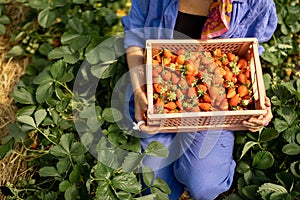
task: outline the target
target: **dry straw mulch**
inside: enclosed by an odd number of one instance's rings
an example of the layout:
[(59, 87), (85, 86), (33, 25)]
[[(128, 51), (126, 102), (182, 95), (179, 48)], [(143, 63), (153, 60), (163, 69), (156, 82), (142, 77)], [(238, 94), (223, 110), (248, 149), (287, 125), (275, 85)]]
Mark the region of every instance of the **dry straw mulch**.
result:
[[(9, 41), (10, 36), (17, 26), (16, 26), (25, 16), (26, 11), (18, 3), (7, 4), (7, 15), (11, 18), (11, 23), (7, 27), (7, 31), (5, 35), (0, 35), (0, 145), (4, 136), (8, 135), (7, 128), (8, 124), (15, 121), (17, 109), (14, 102), (12, 98), (12, 92), (19, 80), (20, 76), (24, 73), (26, 65), (29, 63), (29, 58), (15, 59), (5, 59), (5, 56), (8, 51), (14, 44), (10, 44)], [(14, 184), (20, 177), (25, 178), (29, 175), (26, 163), (21, 156), (24, 151), (24, 149), (18, 146), (14, 147), (14, 152), (2, 160), (0, 160), (0, 186), (4, 186), (7, 182)], [(1, 200), (6, 198), (0, 192), (0, 198)]]

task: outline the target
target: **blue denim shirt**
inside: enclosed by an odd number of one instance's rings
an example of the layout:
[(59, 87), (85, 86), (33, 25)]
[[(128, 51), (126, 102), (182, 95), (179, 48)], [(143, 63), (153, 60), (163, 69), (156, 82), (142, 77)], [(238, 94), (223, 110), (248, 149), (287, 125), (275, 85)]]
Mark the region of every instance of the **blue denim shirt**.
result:
[[(173, 39), (173, 32), (177, 17), (179, 0), (132, 0), (132, 7), (130, 13), (126, 16), (122, 18), (122, 22), (125, 32), (125, 48), (132, 46), (136, 46), (145, 47), (145, 40), (150, 39)], [(269, 40), (277, 27), (277, 21), (276, 8), (273, 0), (233, 0), (233, 11), (229, 31), (219, 37), (220, 38), (236, 38), (255, 37), (261, 43)], [(260, 46), (259, 51), (261, 54), (263, 51), (263, 47)]]

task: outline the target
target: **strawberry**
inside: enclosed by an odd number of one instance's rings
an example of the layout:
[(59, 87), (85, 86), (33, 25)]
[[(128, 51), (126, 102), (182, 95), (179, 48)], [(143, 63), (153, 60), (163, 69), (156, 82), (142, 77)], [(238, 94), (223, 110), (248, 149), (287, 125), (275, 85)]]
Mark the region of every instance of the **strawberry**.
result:
[(153, 77), (158, 77), (162, 71), (163, 70), (161, 65), (153, 65), (153, 68), (152, 73)]
[(199, 107), (200, 106), (196, 106), (192, 107), (193, 108), (189, 111), (192, 112), (200, 112), (201, 111)]
[(216, 99), (220, 92), (220, 88), (216, 87), (217, 86), (213, 86), (209, 88), (209, 93), (212, 100), (213, 101)]
[(202, 97), (203, 101), (207, 103), (211, 103), (212, 102), (211, 98), (209, 94), (204, 94)]
[(185, 75), (188, 76), (196, 76), (198, 74), (198, 70), (191, 62), (187, 62), (185, 65), (185, 70), (186, 68)]
[(207, 65), (213, 63), (213, 59), (210, 57), (204, 56), (206, 57), (202, 57), (201, 60), (201, 61), (203, 65)]
[(227, 70), (225, 76), (224, 74), (224, 79), (227, 81), (231, 81), (232, 77), (233, 77), (233, 73), (229, 70)]
[(185, 77), (186, 80), (189, 85), (195, 85), (195, 84), (197, 80), (195, 76), (191, 76), (189, 75)]
[(164, 102), (161, 98), (157, 98), (156, 102), (154, 106), (156, 111), (156, 113), (163, 113), (164, 107)]
[(202, 111), (208, 111), (212, 110), (212, 105), (209, 103), (199, 103), (198, 105)]
[(171, 80), (173, 84), (177, 84), (179, 82), (180, 78), (176, 73), (172, 73), (171, 76)]
[(171, 58), (165, 58), (165, 56), (162, 60), (162, 65), (165, 66), (169, 66), (171, 63)]
[(182, 89), (184, 90), (188, 88), (188, 84), (186, 80), (183, 78), (182, 77), (178, 83), (178, 86)]
[(230, 99), (231, 98), (236, 95), (236, 91), (235, 88), (231, 87), (229, 89), (228, 87), (226, 98)]
[(220, 110), (225, 111), (229, 109), (229, 104), (227, 99), (223, 99), (220, 103), (219, 106)]
[(172, 101), (167, 103), (163, 106), (166, 108), (170, 110), (172, 110), (176, 109), (177, 106), (175, 102)]
[(197, 97), (197, 92), (195, 87), (189, 87), (188, 90), (187, 96), (192, 98)]
[(238, 57), (234, 54), (230, 52), (228, 53), (227, 54), (228, 60), (231, 62), (235, 62), (237, 58)]
[(162, 84), (157, 83), (153, 83), (153, 88), (156, 93), (161, 94), (163, 90), (163, 88)]
[(220, 58), (223, 66), (225, 66), (229, 64), (229, 61), (226, 54), (222, 54), (224, 55)]
[(177, 59), (177, 56), (173, 54), (171, 54), (171, 63), (175, 63)]
[(244, 85), (240, 85), (238, 88), (238, 93), (240, 97), (243, 97), (249, 94), (249, 90), (248, 90), (247, 86)]
[(185, 56), (183, 55), (178, 55), (176, 59), (176, 63), (180, 64), (178, 65), (183, 65), (185, 62)]
[(183, 104), (182, 100), (176, 100), (176, 102), (175, 102), (177, 106), (180, 110), (183, 110)]
[(157, 54), (159, 55), (155, 55), (157, 56), (155, 57), (158, 63), (162, 63), (162, 59), (160, 54)]
[(199, 96), (201, 96), (205, 94), (206, 94), (207, 90), (207, 86), (206, 86), (203, 84), (198, 84), (197, 87), (197, 92)]
[(213, 83), (216, 84), (223, 84), (224, 83), (224, 79), (223, 78), (218, 76), (214, 76)]
[(245, 68), (249, 65), (248, 64), (246, 60), (241, 58), (241, 59), (238, 60), (238, 62), (237, 66), (241, 69)]
[(236, 107), (238, 104), (240, 99), (239, 94), (237, 94), (229, 100), (229, 105), (233, 107)]
[(247, 79), (247, 76), (244, 74), (242, 73), (237, 76), (237, 80), (242, 84), (246, 83)]
[(184, 99), (184, 95), (182, 91), (179, 89), (178, 88), (175, 92), (176, 94), (176, 98), (179, 100), (183, 100)]
[(222, 77), (226, 75), (226, 70), (225, 72), (224, 68), (220, 67), (216, 67), (215, 71), (214, 72), (215, 76), (219, 76)]
[(218, 58), (222, 57), (222, 51), (218, 48), (213, 51), (213, 56)]
[(231, 80), (231, 82), (235, 84), (236, 82), (237, 84), (237, 77), (234, 75)]
[(172, 56), (172, 52), (171, 51), (167, 49), (163, 49), (163, 57), (166, 58), (171, 58)]
[(162, 78), (166, 81), (170, 81), (172, 76), (171, 72), (168, 70), (163, 70), (161, 74)]

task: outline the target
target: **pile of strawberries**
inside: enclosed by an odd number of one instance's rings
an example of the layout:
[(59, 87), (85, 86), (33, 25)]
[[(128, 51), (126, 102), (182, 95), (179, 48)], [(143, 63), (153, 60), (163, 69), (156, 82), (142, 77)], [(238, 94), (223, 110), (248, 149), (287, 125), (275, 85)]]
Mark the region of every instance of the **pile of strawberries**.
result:
[(153, 112), (159, 114), (167, 113), (190, 112), (213, 111), (242, 110), (250, 109), (252, 105), (252, 95), (253, 97), (252, 85), (250, 77), (249, 56), (239, 58), (236, 54), (228, 52), (226, 54), (217, 48), (212, 51), (201, 51), (197, 52), (184, 49), (180, 49), (176, 52), (172, 52), (166, 49), (152, 49), (153, 100), (154, 108)]

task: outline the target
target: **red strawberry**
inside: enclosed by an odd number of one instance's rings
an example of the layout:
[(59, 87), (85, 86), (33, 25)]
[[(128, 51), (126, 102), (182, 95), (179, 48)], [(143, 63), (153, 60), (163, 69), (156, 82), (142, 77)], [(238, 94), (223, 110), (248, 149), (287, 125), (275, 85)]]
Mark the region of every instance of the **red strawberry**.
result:
[(213, 102), (212, 101), (211, 98), (209, 94), (204, 94), (202, 98), (204, 102), (209, 103)]
[(176, 104), (179, 109), (182, 110), (183, 110), (183, 104), (182, 100), (176, 100)]
[(229, 102), (230, 106), (234, 107), (238, 105), (240, 97), (239, 98), (239, 94), (236, 95), (229, 100)]
[(171, 58), (172, 56), (172, 52), (170, 50), (166, 49), (165, 50), (164, 48), (163, 53), (164, 58)]
[(153, 68), (152, 73), (153, 77), (158, 77), (162, 71), (163, 70), (161, 65), (153, 65)]
[(241, 59), (238, 60), (238, 62), (237, 66), (241, 69), (245, 68), (249, 65), (248, 64), (246, 60), (241, 58)]
[(183, 65), (185, 62), (185, 56), (183, 55), (178, 55), (176, 59), (176, 61), (179, 65)]
[(221, 50), (217, 48), (217, 50), (216, 48), (213, 52), (214, 57), (220, 58), (221, 56), (222, 58), (222, 51)]
[(192, 87), (189, 87), (188, 90), (187, 96), (189, 97), (193, 97), (191, 98), (196, 97), (197, 97), (197, 93), (196, 88)]
[(232, 62), (236, 61), (236, 57), (237, 59), (236, 55), (230, 52), (226, 54), (228, 55), (227, 56), (230, 62)]
[(207, 86), (203, 84), (198, 84), (197, 87), (198, 91), (197, 91), (199, 95), (203, 95), (206, 94), (207, 90)]
[(229, 109), (229, 104), (227, 99), (223, 99), (219, 105), (220, 110), (221, 110), (225, 111)]
[(227, 81), (231, 81), (232, 77), (233, 77), (233, 73), (229, 70), (227, 70), (225, 76), (224, 74), (224, 79)]
[(189, 62), (185, 64), (185, 68), (186, 70), (185, 74), (188, 76), (196, 76), (198, 73), (198, 69), (190, 62)]
[(237, 76), (238, 81), (242, 84), (246, 83), (247, 79), (247, 76), (244, 74), (242, 73)]
[(178, 49), (176, 53), (178, 55), (182, 55), (186, 54), (186, 50), (183, 48), (179, 49)]
[(177, 106), (175, 102), (172, 101), (167, 103), (163, 106), (166, 108), (170, 110), (172, 110), (176, 109)]
[(163, 70), (161, 75), (164, 80), (166, 81), (170, 81), (172, 76), (171, 72), (168, 70)]
[(196, 77), (195, 76), (191, 76), (189, 75), (185, 77), (188, 84), (189, 83), (190, 85), (194, 85), (196, 81)]
[(182, 89), (184, 90), (188, 88), (188, 84), (186, 80), (183, 78), (182, 77), (178, 83), (178, 86)]
[(204, 111), (208, 111), (212, 110), (212, 105), (209, 103), (200, 103), (198, 104), (201, 110)]
[(213, 101), (216, 99), (220, 92), (220, 88), (216, 87), (217, 86), (213, 86), (209, 88), (209, 93), (212, 100)]
[(229, 99), (236, 95), (236, 91), (235, 88), (231, 87), (229, 88), (228, 88), (226, 97)]
[(171, 80), (173, 84), (177, 84), (180, 80), (180, 78), (176, 73), (172, 73), (171, 76)]
[(249, 90), (248, 90), (247, 86), (244, 85), (240, 85), (238, 88), (238, 93), (240, 97), (243, 97), (249, 94)]
[(193, 108), (189, 111), (192, 112), (200, 112), (201, 111), (199, 107), (200, 106), (196, 106), (192, 107)]

